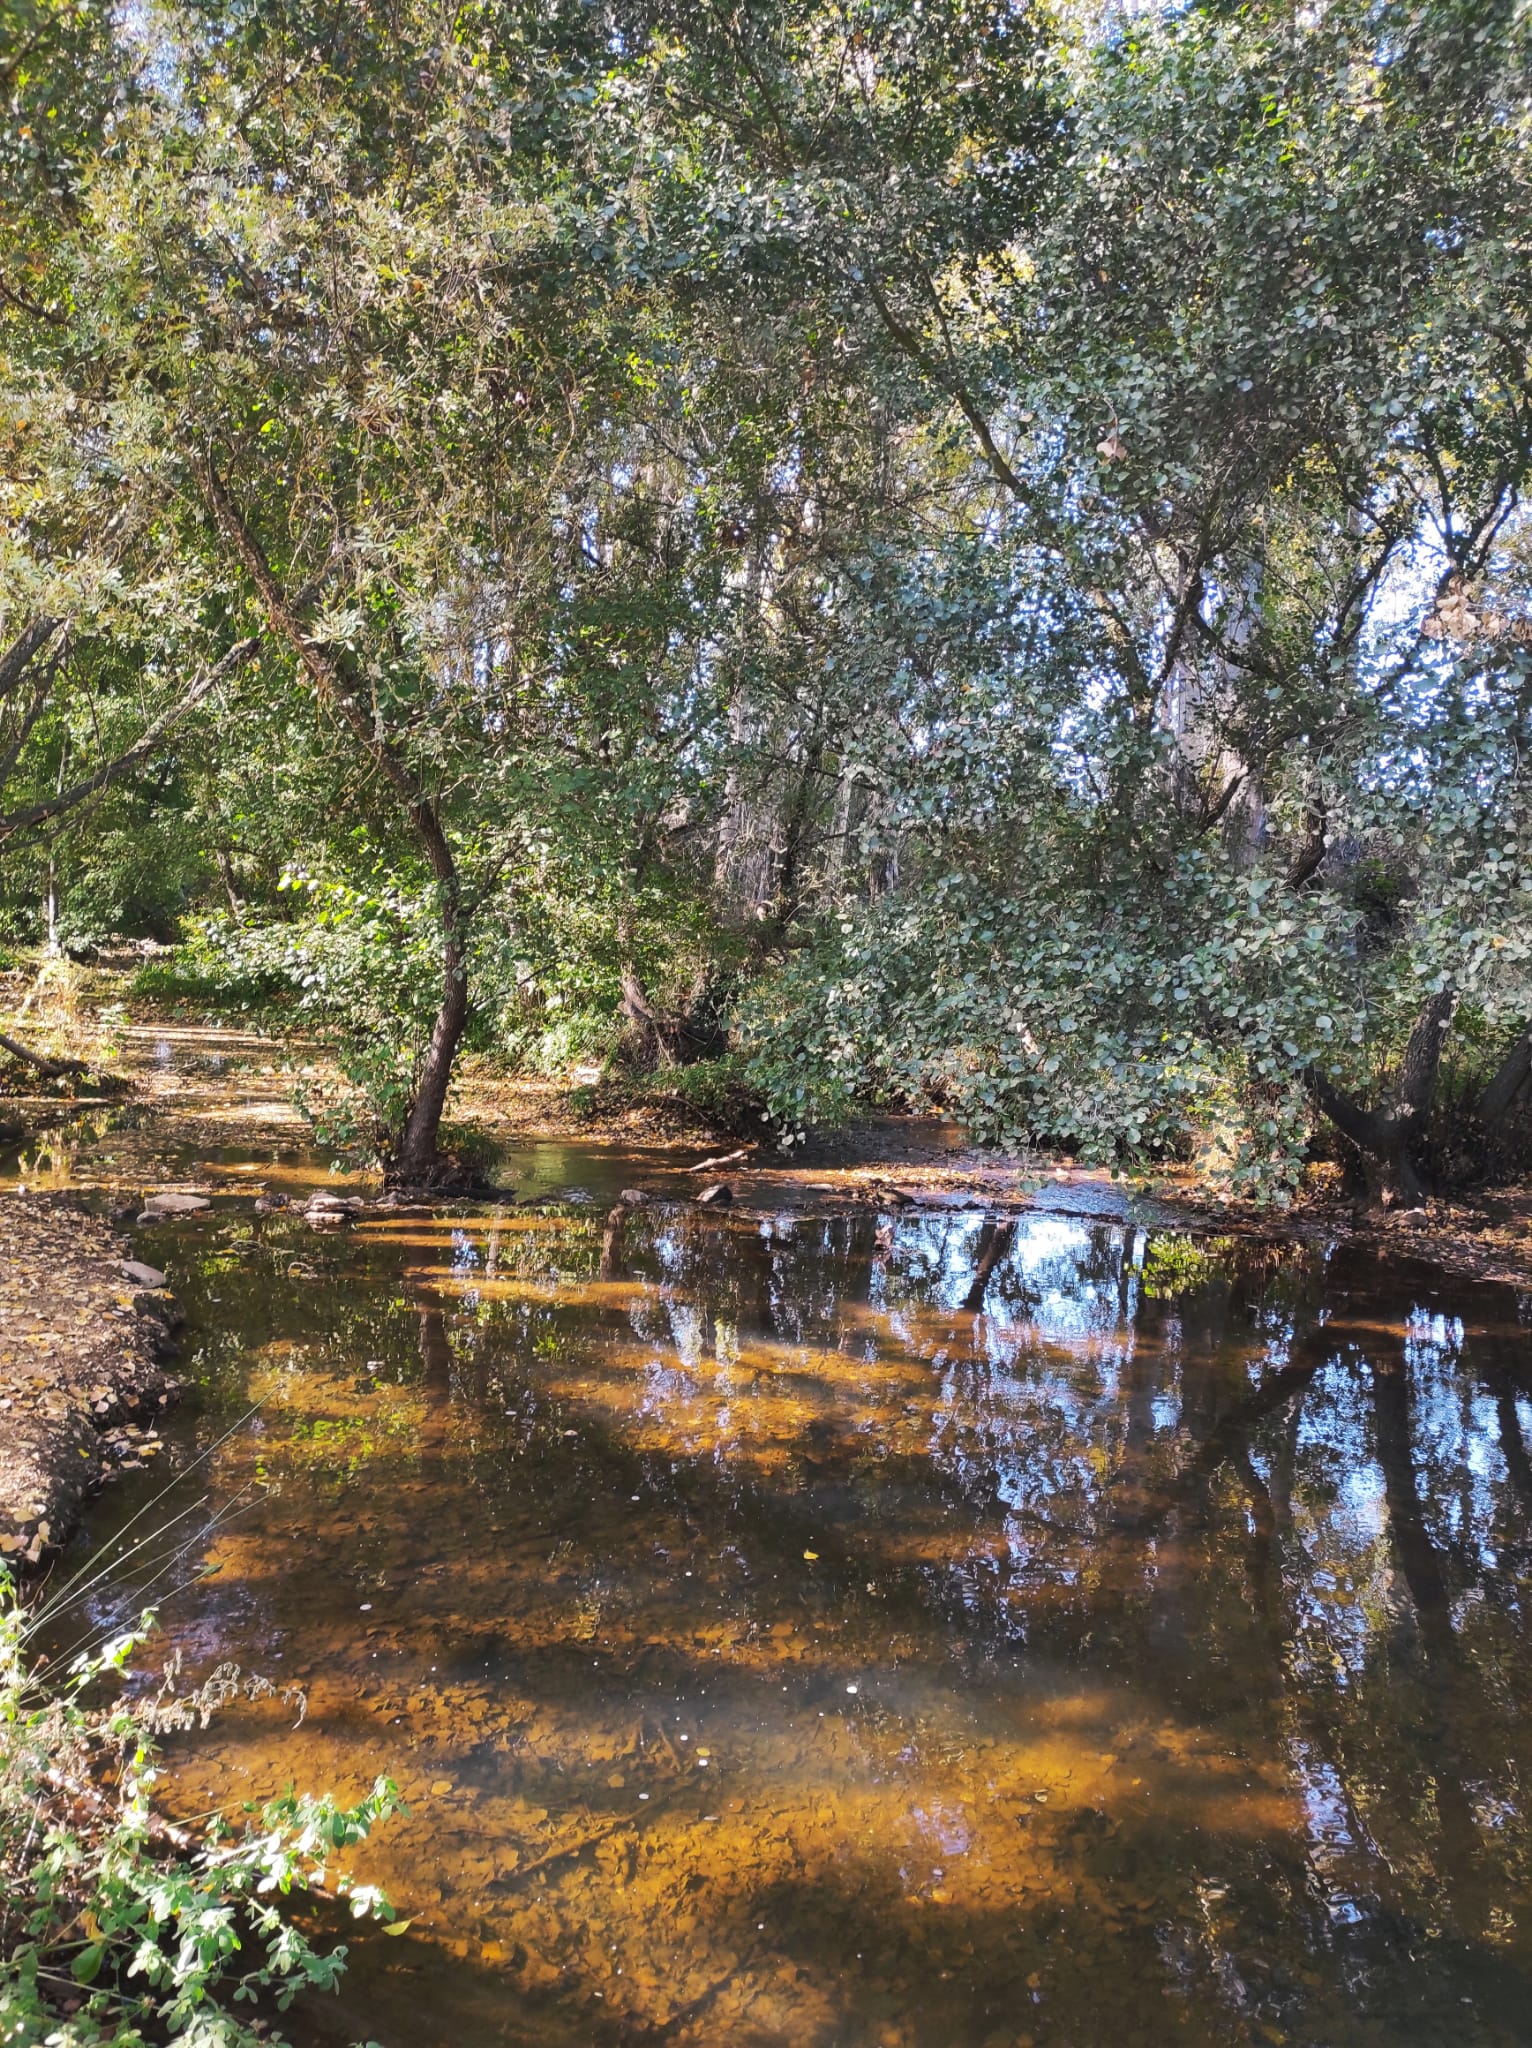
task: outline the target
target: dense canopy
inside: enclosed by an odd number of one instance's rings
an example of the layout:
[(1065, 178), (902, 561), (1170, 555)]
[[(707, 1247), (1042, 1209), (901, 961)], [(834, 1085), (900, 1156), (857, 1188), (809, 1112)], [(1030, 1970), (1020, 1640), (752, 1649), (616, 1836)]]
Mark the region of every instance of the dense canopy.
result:
[(784, 1136), (875, 1102), (942, 1106), (987, 1139), (1116, 1161), (1184, 1159), (1266, 1197), (1291, 1190), (1311, 1145), (1337, 1141), (1383, 1199), (1518, 1156), (1532, 1045), (1532, 852), (1525, 762), (1532, 706), (1531, 16), (1508, 0), (1320, 0), (1303, 8), (905, 0), (355, 6), (0, 0), (0, 917), (11, 938), (85, 950), (124, 934), (178, 942), (177, 973), (218, 1000), (299, 1004), (343, 1040), (356, 1091), (341, 1119), (406, 1181), (437, 1174), (453, 1061), (470, 1044), (531, 1064), (706, 1065)]

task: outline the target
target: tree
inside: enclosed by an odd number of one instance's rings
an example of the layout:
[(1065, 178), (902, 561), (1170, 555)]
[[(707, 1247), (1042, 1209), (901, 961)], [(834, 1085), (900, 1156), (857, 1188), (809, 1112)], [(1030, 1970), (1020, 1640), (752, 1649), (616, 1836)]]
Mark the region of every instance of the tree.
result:
[[(789, 7), (703, 15), (668, 64), (670, 98), (719, 172), (717, 202), (776, 292), (786, 271), (837, 307), (875, 380), (910, 416), (965, 436), (995, 498), (986, 538), (1010, 557), (1008, 605), (1055, 629), (1048, 683), (1011, 666), (986, 684), (990, 717), (1034, 734), (1017, 700), (1053, 708), (1052, 765), (995, 834), (954, 833), (978, 766), (948, 690), (925, 726), (915, 780), (942, 829), (904, 840), (902, 895), (799, 974), (766, 1026), (767, 1076), (789, 1118), (851, 1081), (939, 1091), (1002, 1134), (1168, 1145), (1232, 1083), (1244, 1098), (1251, 1164), (1296, 1159), (1307, 1069), (1367, 1053), (1371, 1025), (1460, 985), (1482, 930), (1448, 912), (1480, 834), (1468, 817), (1467, 755), (1428, 746), (1440, 782), (1402, 763), (1423, 730), (1448, 735), (1461, 693), (1435, 626), (1454, 589), (1495, 573), (1528, 462), (1528, 307), (1513, 252), (1527, 197), (1519, 135), (1526, 34), (1511, 12), (1434, 9), (1155, 13), (1046, 40), (1038, 22)], [(1355, 898), (1357, 845), (1408, 869), (1413, 907), (1383, 945)], [(1521, 954), (1510, 940), (1491, 950), (1505, 996)], [(822, 999), (830, 1034), (803, 1056)], [(931, 755), (949, 771), (933, 799)]]

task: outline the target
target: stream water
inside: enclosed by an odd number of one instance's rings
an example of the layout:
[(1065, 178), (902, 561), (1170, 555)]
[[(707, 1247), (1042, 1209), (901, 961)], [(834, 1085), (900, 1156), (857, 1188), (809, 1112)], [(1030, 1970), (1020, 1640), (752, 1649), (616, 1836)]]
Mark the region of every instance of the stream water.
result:
[[(981, 1211), (731, 1214), (661, 1199), (608, 1226), (614, 1191), (637, 1180), (668, 1191), (655, 1162), (593, 1146), (518, 1153), (518, 1202), (367, 1217), (324, 1237), (231, 1191), (205, 1217), (137, 1234), (188, 1310), (184, 1369), (198, 1392), (169, 1429), (160, 1471), (125, 1474), (78, 1540), (104, 1558), (154, 1492), (214, 1572), (165, 1603), (164, 1640), (199, 1675), (224, 1658), (306, 1690), (308, 1709), (242, 1703), (173, 1745), (184, 1810), (302, 1787), (354, 1794), (389, 1772), (410, 1802), (361, 1859), (413, 1926), (356, 1940), (341, 1996), (290, 2015), (287, 2030), (310, 2047), (371, 2037), (390, 2048), (667, 2042), (758, 2048), (1113, 2048), (1525, 2043), (1532, 2028), (1531, 1784), (1532, 1409), (1524, 1299), (1342, 1249), (1194, 1238), (1120, 1219), (1028, 1214), (1008, 1243)], [(290, 1144), (214, 1160), (227, 1188), (253, 1163), (279, 1188), (320, 1170)], [(96, 1619), (136, 1610), (146, 1566), (135, 1560), (100, 1595)]]

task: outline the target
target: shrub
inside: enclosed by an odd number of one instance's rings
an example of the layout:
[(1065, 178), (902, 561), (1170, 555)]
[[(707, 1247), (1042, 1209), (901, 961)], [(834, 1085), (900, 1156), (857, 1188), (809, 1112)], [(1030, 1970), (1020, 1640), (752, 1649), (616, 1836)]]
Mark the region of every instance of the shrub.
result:
[(571, 1089), (569, 1097), (570, 1110), (577, 1115), (634, 1106), (664, 1110), (680, 1123), (755, 1138), (762, 1136), (764, 1098), (749, 1076), (742, 1056), (730, 1054), (635, 1076), (608, 1078), (597, 1087)]
[(99, 1703), (152, 1626), (152, 1615), (95, 1654), (78, 1657), (61, 1683), (40, 1679), (32, 1650), (36, 1627), (0, 1566), (0, 1919), (7, 1951), (0, 1958), (0, 2041), (8, 2048), (137, 2048), (166, 2039), (202, 2048), (266, 2048), (276, 2037), (251, 2026), (257, 2000), (285, 2010), (304, 1988), (332, 1989), (344, 1967), (344, 1945), (321, 1951), (293, 1923), (282, 1904), (297, 1892), (345, 1897), (354, 1916), (394, 1917), (383, 1895), (330, 1870), (332, 1861), (398, 1807), (394, 1787), (384, 1779), (353, 1809), (291, 1793), (233, 1819), (217, 1815), (198, 1839), (156, 1820), (150, 1796), (160, 1773), (154, 1737), (162, 1728), (200, 1722), (239, 1690), (258, 1696), (273, 1689), (224, 1666), (196, 1695), (177, 1696), (170, 1671), (163, 1691), (147, 1700)]

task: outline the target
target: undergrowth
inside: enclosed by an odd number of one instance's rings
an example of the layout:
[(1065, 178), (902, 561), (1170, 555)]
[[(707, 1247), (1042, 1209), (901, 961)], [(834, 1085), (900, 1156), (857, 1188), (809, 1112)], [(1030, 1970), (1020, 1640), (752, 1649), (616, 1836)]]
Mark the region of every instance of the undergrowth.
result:
[(655, 1110), (682, 1124), (742, 1137), (761, 1137), (763, 1122), (763, 1098), (746, 1078), (744, 1059), (733, 1053), (710, 1059), (639, 1074), (617, 1072), (588, 1087), (576, 1087), (568, 1094), (571, 1112), (595, 1117), (632, 1109)]
[(132, 1699), (121, 1685), (127, 1660), (153, 1630), (152, 1612), (136, 1628), (80, 1653), (57, 1679), (37, 1650), (38, 1631), (57, 1620), (57, 1602), (29, 1612), (0, 1566), (0, 2043), (5, 2048), (140, 2048), (171, 2041), (193, 2048), (269, 2048), (281, 2039), (268, 2020), (306, 1989), (333, 1989), (345, 1966), (345, 1946), (316, 1947), (291, 1918), (294, 1895), (346, 1899), (354, 1916), (394, 1920), (384, 1896), (331, 1866), (399, 1806), (395, 1788), (384, 1779), (354, 1808), (294, 1794), (207, 1820), (197, 1831), (172, 1828), (155, 1814), (152, 1799), (161, 1772), (156, 1739), (163, 1730), (197, 1725), (238, 1694), (259, 1698), (275, 1689), (226, 1665), (194, 1693), (181, 1691), (173, 1665), (157, 1693)]

